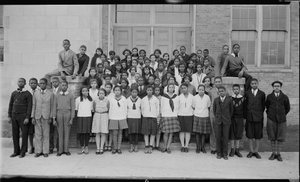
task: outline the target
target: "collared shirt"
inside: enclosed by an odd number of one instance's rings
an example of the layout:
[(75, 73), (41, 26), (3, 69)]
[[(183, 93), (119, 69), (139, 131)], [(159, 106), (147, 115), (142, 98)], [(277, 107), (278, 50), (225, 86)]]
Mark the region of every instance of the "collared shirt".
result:
[(222, 97), (220, 96), (221, 101), (224, 102), (224, 101), (226, 97), (227, 96)]
[(56, 94), (58, 90), (59, 87), (55, 88), (54, 86), (53, 91), (53, 93)]
[(68, 57), (69, 50), (71, 49), (66, 50), (68, 51), (64, 51), (65, 58), (67, 55)]
[(66, 95), (70, 92), (66, 91), (66, 92), (61, 91), (59, 92), (62, 96), (64, 92), (65, 96)]
[(244, 97), (242, 95), (238, 94), (239, 95), (233, 94), (232, 97), (235, 98), (239, 98)]
[[(234, 57), (236, 57), (234, 53), (230, 54)], [(239, 52), (238, 55), (237, 57), (239, 57)]]
[(275, 93), (275, 97), (279, 97), (280, 93), (273, 92)]
[(254, 90), (255, 89), (251, 89), (251, 93), (252, 92), (254, 96), (256, 96), (258, 89)]

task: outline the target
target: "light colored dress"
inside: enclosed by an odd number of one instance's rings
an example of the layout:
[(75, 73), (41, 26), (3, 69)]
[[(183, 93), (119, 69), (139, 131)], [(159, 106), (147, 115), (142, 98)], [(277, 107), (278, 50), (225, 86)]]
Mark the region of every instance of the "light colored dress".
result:
[(107, 98), (102, 99), (104, 100), (100, 100), (98, 99), (94, 101), (95, 107), (95, 111), (93, 119), (92, 129), (92, 133), (109, 133), (108, 128), (108, 102), (109, 102)]

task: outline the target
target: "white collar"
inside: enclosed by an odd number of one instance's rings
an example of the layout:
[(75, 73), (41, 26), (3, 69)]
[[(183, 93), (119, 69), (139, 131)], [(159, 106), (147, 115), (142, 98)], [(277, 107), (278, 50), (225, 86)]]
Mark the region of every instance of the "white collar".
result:
[[(63, 91), (58, 92), (62, 95), (63, 95)], [(66, 95), (70, 92), (66, 91), (65, 94)]]
[(232, 94), (232, 97), (235, 98), (241, 98), (244, 97), (240, 94), (237, 95), (237, 96), (234, 94)]
[[(235, 54), (234, 53), (230, 54), (234, 57), (235, 57)], [(238, 52), (238, 56), (239, 58), (239, 54)]]
[(220, 98), (221, 100), (225, 100), (226, 96), (226, 94), (222, 99), (221, 95)]
[[(47, 91), (47, 90), (46, 88), (44, 91), (44, 95)], [(43, 90), (41, 88), (40, 90), (41, 94)]]

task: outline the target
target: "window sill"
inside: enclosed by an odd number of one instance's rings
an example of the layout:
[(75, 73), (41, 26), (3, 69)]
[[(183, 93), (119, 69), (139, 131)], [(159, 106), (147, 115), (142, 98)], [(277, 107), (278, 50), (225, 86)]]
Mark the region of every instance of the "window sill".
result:
[(283, 68), (248, 68), (248, 72), (253, 73), (292, 73), (293, 71), (294, 70), (290, 69), (282, 67)]

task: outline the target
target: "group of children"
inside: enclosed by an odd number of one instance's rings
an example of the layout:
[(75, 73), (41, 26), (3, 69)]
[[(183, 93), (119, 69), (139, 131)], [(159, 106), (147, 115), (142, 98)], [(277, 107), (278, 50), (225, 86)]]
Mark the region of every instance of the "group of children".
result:
[[(145, 50), (132, 49), (132, 52), (126, 48), (123, 53), (125, 58), (121, 61), (119, 56), (115, 55), (114, 51), (110, 51), (108, 60), (101, 48), (97, 48), (96, 52), (90, 64), (89, 75), (85, 80), (79, 92), (80, 96), (75, 99), (73, 93), (68, 92), (68, 82), (63, 80), (59, 86), (59, 77), (52, 76), (52, 89), (46, 89), (49, 78), (42, 78), (39, 82), (40, 89), (36, 89), (37, 79), (33, 78), (28, 81), (32, 89), (38, 91), (30, 93), (22, 90), (27, 82), (22, 77), (18, 81), (18, 90), (12, 93), (9, 106), (9, 122), (13, 123), (14, 152), (11, 157), (17, 156), (24, 157), (27, 150), (28, 125), (29, 119), (34, 126), (36, 139), (35, 148), (35, 158), (43, 154), (46, 158), (57, 147), (57, 156), (64, 154), (71, 155), (68, 147), (70, 130), (74, 117), (77, 124), (77, 131), (82, 149), (77, 154), (89, 153), (88, 146), (91, 132), (96, 135), (96, 154), (102, 154), (106, 151), (122, 154), (121, 145), (124, 129), (128, 134), (130, 147), (128, 152), (138, 152), (138, 138), (141, 133), (144, 138), (146, 154), (150, 154), (155, 150), (171, 154), (171, 145), (174, 134), (178, 132), (181, 145), (181, 152), (188, 152), (191, 134), (195, 132), (196, 146), (196, 153), (205, 152), (205, 137), (210, 134), (210, 147), (212, 155), (217, 153), (217, 158), (228, 159), (228, 139), (231, 143), (230, 157), (236, 156), (243, 157), (239, 151), (239, 141), (242, 137), (244, 128), (244, 119), (246, 119), (245, 128), (250, 147), (250, 151), (247, 157), (261, 158), (258, 152), (259, 142), (262, 137), (263, 123), (263, 114), (266, 108), (268, 117), (267, 129), (273, 152), (270, 160), (277, 159), (282, 162), (280, 152), (282, 143), (285, 137), (286, 129), (286, 114), (290, 111), (289, 98), (281, 92), (282, 83), (278, 81), (272, 83), (274, 90), (265, 100), (265, 93), (258, 89), (258, 79), (251, 78), (251, 88), (247, 89), (244, 96), (240, 95), (240, 86), (236, 83), (232, 88), (234, 94), (230, 96), (222, 83), (222, 76), (211, 77), (203, 73), (208, 62), (210, 67), (215, 65), (214, 59), (208, 57), (208, 49), (204, 58), (192, 52), (191, 57), (185, 53), (185, 47), (181, 46), (180, 51), (176, 50), (172, 54), (176, 57), (169, 61), (169, 55), (165, 53), (161, 59), (161, 52), (158, 48), (147, 59)], [(22, 129), (23, 140), (21, 151), (17, 140), (17, 127)], [(83, 74), (88, 64), (79, 63), (80, 66), (76, 75)], [(77, 56), (78, 60), (85, 54), (86, 47), (81, 45), (80, 52)], [(57, 127), (58, 141), (52, 138), (56, 129), (50, 127)], [(161, 132), (163, 135), (163, 144), (161, 148), (160, 141)], [(45, 97), (46, 92), (49, 96)], [(58, 145), (53, 144), (57, 141)]]

